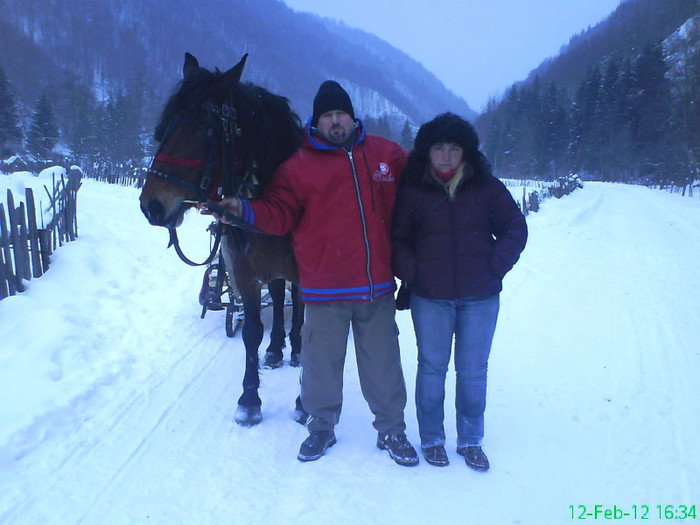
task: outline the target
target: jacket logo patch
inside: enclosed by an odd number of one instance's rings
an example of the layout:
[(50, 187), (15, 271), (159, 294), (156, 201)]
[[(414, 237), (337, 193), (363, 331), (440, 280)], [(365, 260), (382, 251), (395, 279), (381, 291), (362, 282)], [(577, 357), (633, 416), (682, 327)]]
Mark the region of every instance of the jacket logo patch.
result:
[(389, 166), (385, 163), (379, 163), (379, 169), (373, 173), (373, 177), (375, 181), (380, 182), (392, 182), (396, 180), (390, 170)]

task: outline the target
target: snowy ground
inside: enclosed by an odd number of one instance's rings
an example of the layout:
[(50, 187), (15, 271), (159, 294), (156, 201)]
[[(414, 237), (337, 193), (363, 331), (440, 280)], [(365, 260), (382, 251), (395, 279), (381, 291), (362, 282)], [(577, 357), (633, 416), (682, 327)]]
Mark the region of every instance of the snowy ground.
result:
[[(583, 505), (593, 514), (595, 505), (630, 512), (616, 523), (660, 523), (658, 505), (700, 505), (700, 469), (698, 409), (700, 405), (700, 271), (700, 201), (634, 186), (592, 183), (560, 200), (548, 199), (539, 213), (529, 215), (530, 241), (519, 263), (506, 279), (498, 328), (491, 359), (485, 445), (493, 466), (486, 475), (469, 470), (454, 452), (454, 376), (448, 380), (447, 428), (451, 466), (440, 469), (422, 463), (416, 468), (399, 467), (375, 447), (371, 416), (361, 396), (352, 350), (346, 368), (345, 403), (335, 445), (322, 460), (302, 465), (295, 456), (307, 431), (289, 418), (298, 389), (298, 370), (288, 367), (262, 372), (263, 424), (243, 429), (232, 422), (244, 364), (241, 338), (226, 338), (222, 313), (211, 312), (201, 321), (197, 295), (203, 270), (186, 267), (167, 246), (167, 232), (149, 226), (139, 212), (137, 190), (85, 181), (79, 193), (79, 240), (57, 250), (47, 275), (29, 282), (25, 293), (0, 301), (0, 524), (317, 524), (563, 524), (578, 521)], [(418, 445), (414, 406), (415, 344), (408, 312), (397, 313), (409, 398), (406, 414), (409, 438)], [(182, 228), (183, 245), (194, 255), (205, 252), (207, 219), (192, 214)], [(590, 521), (608, 521), (601, 516), (581, 516)]]

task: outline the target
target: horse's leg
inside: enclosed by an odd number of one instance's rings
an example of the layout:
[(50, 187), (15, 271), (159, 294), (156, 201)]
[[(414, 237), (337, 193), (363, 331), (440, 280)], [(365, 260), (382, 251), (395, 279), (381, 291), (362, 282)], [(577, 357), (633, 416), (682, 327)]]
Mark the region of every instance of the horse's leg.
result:
[(300, 395), (296, 397), (295, 404), (295, 409), (292, 416), (295, 421), (302, 425), (306, 425), (307, 421), (308, 421), (309, 415), (304, 409), (301, 403)]
[(262, 420), (261, 405), (261, 400), (258, 394), (259, 385), (258, 350), (263, 337), (263, 325), (260, 318), (260, 285), (256, 283), (243, 287), (239, 285), (243, 303), (244, 317), (242, 332), (246, 355), (245, 371), (243, 381), (243, 392), (238, 401), (238, 406), (235, 416), (235, 421), (242, 426), (252, 426), (257, 424)]
[(289, 334), (291, 349), (291, 357), (290, 362), (291, 366), (298, 367), (300, 364), (301, 342), (301, 327), (303, 323), (304, 315), (304, 305), (301, 300), (299, 286), (293, 283), (291, 287), (292, 305), (292, 322)]
[(273, 316), (272, 327), (270, 337), (270, 343), (266, 351), (263, 361), (263, 367), (274, 369), (283, 366), (283, 348), (286, 346), (285, 341), (284, 314), (285, 294), (285, 285), (286, 283), (284, 279), (276, 279), (268, 283), (268, 290), (272, 299)]
[[(301, 300), (300, 289), (297, 284), (292, 283), (291, 289), (292, 301), (292, 326), (289, 334), (292, 350), (290, 362), (291, 366), (297, 367), (300, 366), (300, 358), (302, 341), (301, 340), (301, 328), (303, 324), (304, 316), (304, 305)], [(309, 415), (303, 407), (301, 401), (300, 396), (297, 396), (295, 403), (295, 409), (293, 413), (293, 419), (300, 424), (306, 425)]]

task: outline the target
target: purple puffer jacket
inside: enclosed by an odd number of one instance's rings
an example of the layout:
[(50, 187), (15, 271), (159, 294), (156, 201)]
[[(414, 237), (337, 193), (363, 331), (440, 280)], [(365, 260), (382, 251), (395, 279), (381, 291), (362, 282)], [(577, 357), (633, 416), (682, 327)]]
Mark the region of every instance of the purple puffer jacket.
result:
[(480, 170), (477, 176), (471, 165), (466, 163), (464, 176), (455, 193), (453, 200), (448, 199), (446, 192), (427, 169), (411, 174), (405, 174), (397, 196), (392, 227), (393, 259), (393, 274), (411, 285), (412, 292), (424, 298), (450, 300), (469, 298), (486, 298), (502, 291), (502, 279), (518, 260), (527, 240), (527, 227), (525, 219), (505, 185), (491, 174), (489, 170)]

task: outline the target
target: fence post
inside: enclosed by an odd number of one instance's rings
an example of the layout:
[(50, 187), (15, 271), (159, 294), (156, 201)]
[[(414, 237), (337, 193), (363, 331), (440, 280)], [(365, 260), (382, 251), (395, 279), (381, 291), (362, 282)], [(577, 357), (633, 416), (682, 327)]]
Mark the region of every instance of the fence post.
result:
[(37, 229), (36, 210), (33, 192), (31, 188), (26, 188), (25, 193), (25, 198), (27, 206), (28, 233), (31, 256), (32, 270), (32, 276), (36, 278), (40, 277), (43, 273), (40, 261), (39, 244)]
[(31, 270), (29, 248), (27, 230), (26, 207), (24, 202), (20, 202), (19, 206), (15, 211), (15, 219), (17, 235), (17, 243), (13, 248), (15, 252), (15, 258), (21, 259), (21, 272), (19, 263), (17, 266), (17, 276), (27, 280), (31, 280)]
[(40, 250), (40, 254), (42, 269), (44, 273), (49, 269), (50, 261), (50, 255), (52, 254), (51, 235), (51, 230), (45, 229), (41, 229), (37, 231), (38, 235)]
[(10, 295), (15, 295), (16, 291), (14, 278), (12, 272), (11, 256), (9, 238), (7, 227), (8, 222), (5, 213), (4, 204), (0, 204), (0, 298), (4, 298)]
[(79, 237), (78, 236), (77, 207), (77, 193), (82, 184), (82, 173), (78, 170), (72, 170), (68, 173), (68, 185), (67, 185), (69, 192), (69, 214), (71, 218), (71, 229), (75, 238)]
[(58, 212), (56, 204), (56, 185), (55, 174), (52, 177), (52, 190), (50, 193), (45, 185), (44, 187), (50, 200), (51, 209), (52, 223), (57, 222), (50, 229), (52, 233), (53, 241), (53, 249), (62, 246), (62, 240), (60, 230), (60, 222), (58, 218)]
[(15, 210), (14, 199), (12, 192), (8, 189), (7, 201), (8, 205), (9, 225), (9, 239), (12, 246), (12, 250), (14, 254), (15, 271), (14, 280), (13, 278), (15, 290), (19, 292), (24, 292), (24, 286), (22, 282), (22, 278), (26, 273), (22, 267), (23, 259), (20, 250), (21, 246), (20, 246), (18, 230), (16, 223), (17, 210)]

